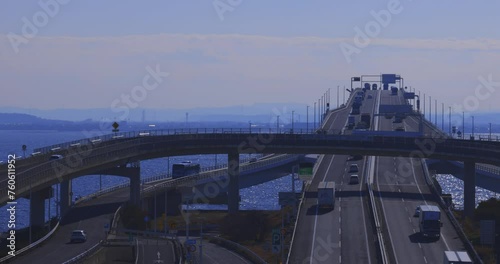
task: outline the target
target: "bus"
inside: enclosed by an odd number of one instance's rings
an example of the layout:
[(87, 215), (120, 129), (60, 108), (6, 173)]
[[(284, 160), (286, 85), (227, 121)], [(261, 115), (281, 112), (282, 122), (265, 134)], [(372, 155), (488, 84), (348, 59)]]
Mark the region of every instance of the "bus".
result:
[(201, 169), (200, 168), (200, 164), (196, 163), (192, 163), (189, 161), (185, 161), (183, 162), (177, 163), (172, 165), (172, 178), (174, 179), (190, 175), (199, 174)]

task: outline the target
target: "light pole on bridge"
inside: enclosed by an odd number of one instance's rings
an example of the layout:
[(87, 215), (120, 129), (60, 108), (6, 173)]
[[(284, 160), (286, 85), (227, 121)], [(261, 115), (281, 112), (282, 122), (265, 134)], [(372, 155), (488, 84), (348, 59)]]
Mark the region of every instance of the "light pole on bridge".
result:
[(307, 105), (306, 108), (306, 131), (308, 131), (309, 124), (308, 119), (308, 115), (309, 117), (308, 113), (309, 105)]

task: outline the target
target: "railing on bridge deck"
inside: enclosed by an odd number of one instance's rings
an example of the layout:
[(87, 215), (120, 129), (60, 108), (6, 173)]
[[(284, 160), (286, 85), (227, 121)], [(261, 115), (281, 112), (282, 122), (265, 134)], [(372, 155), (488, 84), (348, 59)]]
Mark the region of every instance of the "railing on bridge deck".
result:
[[(192, 182), (193, 178), (200, 180), (213, 177), (214, 178), (222, 176), (227, 176), (227, 164), (222, 164), (218, 166), (207, 167), (199, 174), (176, 179), (172, 179), (170, 174), (164, 173), (142, 179), (141, 181), (141, 185), (162, 181), (169, 181), (169, 186), (173, 186), (181, 182), (185, 182), (184, 178), (189, 177)], [(289, 160), (296, 159), (298, 155), (293, 155), (281, 154), (283, 155), (278, 155), (253, 162), (243, 161), (240, 167), (240, 173), (243, 172), (249, 171), (263, 167), (267, 167), (271, 165), (275, 165), (277, 163), (289, 162)], [(77, 202), (78, 203), (95, 198), (104, 194), (123, 188), (130, 186), (130, 181), (100, 190), (96, 192), (80, 198)], [(155, 190), (149, 187), (145, 189), (149, 192)], [(161, 183), (157, 183), (151, 187), (156, 188), (156, 185)]]
[(44, 147), (34, 149), (35, 156), (38, 155), (57, 152), (65, 149), (76, 148), (76, 147), (80, 148), (86, 145), (96, 145), (113, 140), (119, 142), (126, 139), (153, 136), (200, 134), (260, 134), (264, 133), (289, 134), (312, 134), (317, 132), (317, 129), (306, 129), (282, 130), (278, 131), (272, 128), (255, 128), (251, 129), (239, 128), (186, 128), (184, 129), (147, 130), (121, 132), (94, 137), (71, 141)]

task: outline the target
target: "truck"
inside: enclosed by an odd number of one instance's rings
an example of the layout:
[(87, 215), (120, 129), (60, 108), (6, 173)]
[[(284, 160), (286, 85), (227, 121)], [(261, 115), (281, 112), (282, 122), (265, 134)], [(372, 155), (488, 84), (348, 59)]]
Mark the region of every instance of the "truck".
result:
[(420, 233), (425, 237), (435, 237), (440, 238), (440, 229), (442, 225), (440, 218), (441, 214), (439, 207), (434, 205), (420, 205), (419, 221)]
[(318, 187), (317, 195), (318, 199), (318, 207), (326, 207), (333, 208), (335, 203), (335, 182), (329, 181), (330, 182), (321, 181), (323, 182), (319, 182)]
[(355, 125), (355, 116), (349, 116), (348, 119), (348, 123), (347, 125), (348, 129), (352, 129)]
[(446, 264), (452, 264), (473, 263), (466, 251), (444, 251), (444, 259), (443, 263)]

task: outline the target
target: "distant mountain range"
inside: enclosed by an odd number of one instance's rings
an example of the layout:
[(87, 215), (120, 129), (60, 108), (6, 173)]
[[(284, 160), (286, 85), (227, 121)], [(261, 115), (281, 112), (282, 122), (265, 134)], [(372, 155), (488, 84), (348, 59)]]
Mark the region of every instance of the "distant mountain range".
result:
[[(246, 128), (250, 125), (261, 128), (274, 127), (278, 120), (278, 115), (281, 127), (290, 126), (292, 111), (294, 112), (294, 122), (296, 127), (306, 127), (306, 105), (296, 104), (256, 104), (252, 106), (238, 106), (218, 108), (176, 109), (133, 109), (126, 120), (119, 120), (120, 116), (108, 109), (62, 109), (48, 110), (22, 109), (0, 109), (0, 129), (39, 129), (72, 130), (91, 129), (96, 128), (103, 129), (103, 126), (111, 131), (111, 124), (116, 120), (120, 125), (122, 130), (145, 129), (154, 124), (156, 129), (189, 127), (193, 128), (228, 127), (239, 127)], [(474, 113), (474, 123), (477, 132), (488, 132), (489, 123), (492, 123), (492, 131), (500, 134), (500, 112), (490, 112), (488, 113)], [(462, 115), (452, 115), (452, 124), (461, 129)], [(472, 116), (466, 114), (465, 119), (466, 132), (472, 127)], [(309, 107), (309, 125), (314, 121), (314, 110)], [(448, 124), (448, 115), (444, 115), (445, 128)], [(442, 117), (438, 115), (438, 127), (441, 127)], [(11, 112), (19, 110), (19, 113)]]
[[(97, 121), (105, 119), (108, 120), (123, 120), (131, 122), (186, 122), (186, 112), (188, 122), (212, 121), (257, 122), (269, 122), (274, 119), (279, 115), (283, 118), (291, 118), (292, 111), (295, 111), (295, 118), (305, 118), (307, 107), (305, 104), (293, 103), (278, 103), (274, 104), (266, 103), (262, 103), (249, 106), (237, 106), (206, 108), (178, 109), (145, 109), (139, 108), (123, 110), (123, 109), (100, 108), (88, 109), (53, 109), (47, 110), (20, 108), (5, 108), (0, 107), (0, 113), (17, 113), (28, 114), (47, 119), (74, 121), (91, 120)], [(313, 118), (313, 108), (311, 105), (308, 110), (311, 118)]]

